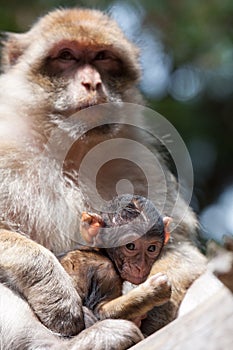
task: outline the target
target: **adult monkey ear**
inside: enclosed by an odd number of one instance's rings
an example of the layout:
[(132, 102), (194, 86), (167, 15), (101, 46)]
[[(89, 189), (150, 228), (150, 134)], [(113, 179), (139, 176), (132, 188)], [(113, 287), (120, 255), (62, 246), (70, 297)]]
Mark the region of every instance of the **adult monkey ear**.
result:
[(104, 227), (105, 225), (104, 221), (101, 216), (95, 213), (91, 213), (83, 212), (81, 217), (80, 228), (80, 232), (83, 239), (89, 244), (90, 244), (94, 243), (95, 239), (99, 232), (101, 227)]
[(2, 32), (1, 35), (0, 39), (1, 45), (1, 67), (3, 72), (6, 73), (10, 68), (16, 64), (19, 58), (24, 52), (29, 45), (30, 41), (27, 33), (18, 34), (14, 33), (6, 32)]
[(164, 230), (164, 235), (165, 235), (164, 240), (164, 244), (165, 246), (168, 242), (170, 238), (170, 233), (169, 226), (172, 221), (173, 221), (171, 217), (165, 216), (164, 218), (163, 216)]

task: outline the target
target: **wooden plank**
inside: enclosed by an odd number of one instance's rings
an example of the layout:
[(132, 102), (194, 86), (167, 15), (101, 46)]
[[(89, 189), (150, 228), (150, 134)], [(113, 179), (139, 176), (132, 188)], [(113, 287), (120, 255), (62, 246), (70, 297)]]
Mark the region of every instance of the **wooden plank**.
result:
[[(156, 350), (154, 349), (168, 350), (233, 350), (233, 297), (230, 291), (221, 283), (212, 296), (209, 296), (191, 311), (183, 315), (159, 331), (149, 337), (130, 349), (134, 350)], [(211, 288), (211, 284), (210, 282), (209, 288)]]

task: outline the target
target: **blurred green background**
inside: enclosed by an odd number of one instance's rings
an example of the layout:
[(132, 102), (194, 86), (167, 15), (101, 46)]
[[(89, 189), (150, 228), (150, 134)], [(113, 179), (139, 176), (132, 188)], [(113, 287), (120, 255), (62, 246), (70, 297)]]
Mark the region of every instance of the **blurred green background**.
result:
[(148, 101), (148, 105), (166, 117), (176, 128), (186, 143), (192, 159), (195, 178), (194, 194), (192, 202), (192, 206), (199, 216), (201, 221), (203, 236), (221, 241), (223, 234), (233, 235), (233, 108), (233, 0), (162, 0), (118, 1), (97, 0), (93, 1), (51, 0), (23, 0), (19, 1), (13, 0), (4, 1), (0, 0), (0, 30), (20, 32), (28, 29), (37, 17), (59, 6), (65, 7), (74, 6), (97, 8), (111, 13), (121, 26), (129, 38), (134, 40), (141, 48), (142, 54), (143, 77), (141, 84), (141, 88)]

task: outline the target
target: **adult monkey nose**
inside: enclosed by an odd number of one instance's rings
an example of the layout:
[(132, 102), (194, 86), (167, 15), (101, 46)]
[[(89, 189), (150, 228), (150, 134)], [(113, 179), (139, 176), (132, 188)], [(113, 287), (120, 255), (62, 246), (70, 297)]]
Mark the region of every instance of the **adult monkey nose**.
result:
[(102, 82), (101, 77), (99, 73), (95, 68), (90, 65), (86, 65), (80, 68), (79, 69), (78, 76), (82, 85), (85, 87), (88, 92), (93, 91), (97, 91), (101, 89), (102, 87)]

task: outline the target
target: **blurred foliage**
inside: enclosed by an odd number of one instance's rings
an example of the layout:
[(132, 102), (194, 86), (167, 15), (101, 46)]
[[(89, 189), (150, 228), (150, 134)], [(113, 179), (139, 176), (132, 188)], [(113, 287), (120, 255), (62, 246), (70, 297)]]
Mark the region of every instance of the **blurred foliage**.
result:
[[(0, 30), (13, 31), (20, 31), (27, 30), (37, 17), (56, 7), (81, 6), (108, 10), (116, 5), (128, 6), (128, 18), (134, 10), (142, 15), (142, 27), (150, 30), (156, 41), (162, 45), (162, 49), (168, 56), (170, 61), (168, 82), (160, 95), (148, 95), (148, 104), (172, 122), (179, 132), (188, 146), (193, 162), (195, 177), (195, 196), (193, 204), (197, 212), (201, 212), (205, 207), (214, 202), (226, 186), (233, 183), (233, 123), (232, 119), (233, 103), (233, 0), (150, 0), (132, 1), (83, 0), (78, 1), (70, 0), (20, 0), (0, 0)], [(185, 76), (178, 84), (188, 87), (192, 77), (200, 83), (198, 92), (193, 94), (192, 98), (182, 98), (182, 96), (176, 96), (176, 84), (172, 94), (172, 84), (175, 72), (181, 72), (178, 68), (191, 67), (190, 74)], [(160, 83), (156, 80), (155, 85)], [(151, 59), (153, 63), (153, 54)]]

